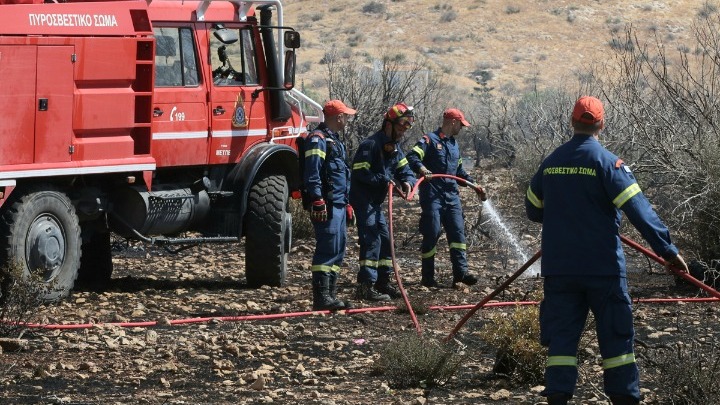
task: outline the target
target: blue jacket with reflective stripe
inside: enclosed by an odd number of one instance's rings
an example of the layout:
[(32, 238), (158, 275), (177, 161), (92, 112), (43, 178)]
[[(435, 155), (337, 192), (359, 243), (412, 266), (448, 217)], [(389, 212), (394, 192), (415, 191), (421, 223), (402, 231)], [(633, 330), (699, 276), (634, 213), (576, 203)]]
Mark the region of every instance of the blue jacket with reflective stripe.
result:
[(346, 161), (346, 151), (345, 147), (336, 134), (331, 131), (325, 124), (321, 123), (316, 130), (310, 133), (305, 140), (305, 157), (304, 182), (311, 200), (323, 198), (328, 204), (341, 205), (348, 205), (350, 171)]
[[(435, 174), (447, 174), (459, 177), (468, 181), (474, 182), (463, 167), (459, 146), (454, 137), (449, 137), (442, 133), (440, 127), (436, 130), (422, 137), (408, 153), (407, 159), (412, 170), (418, 173), (422, 165)], [(441, 199), (446, 204), (459, 204), (459, 192), (456, 180), (448, 178), (437, 178), (430, 181), (424, 181), (420, 186), (420, 203), (424, 204), (430, 200)]]
[(671, 241), (669, 231), (657, 215), (644, 195), (630, 169), (616, 156), (607, 150), (592, 136), (576, 134), (571, 140), (559, 147), (545, 159), (532, 179), (526, 194), (525, 203), (528, 219), (543, 223), (541, 247), (542, 251), (541, 272), (543, 276), (563, 275), (626, 276), (625, 260), (619, 235), (622, 211), (647, 241), (655, 253), (666, 259), (675, 257), (678, 251)]
[(350, 203), (357, 210), (372, 204), (379, 204), (383, 203), (388, 192), (389, 180), (395, 180), (399, 188), (402, 182), (406, 182), (413, 186), (417, 181), (409, 167), (404, 154), (399, 145), (395, 146), (398, 152), (393, 155), (384, 151), (384, 145), (390, 142), (390, 138), (382, 131), (378, 131), (360, 144), (354, 156), (352, 167), (350, 194)]

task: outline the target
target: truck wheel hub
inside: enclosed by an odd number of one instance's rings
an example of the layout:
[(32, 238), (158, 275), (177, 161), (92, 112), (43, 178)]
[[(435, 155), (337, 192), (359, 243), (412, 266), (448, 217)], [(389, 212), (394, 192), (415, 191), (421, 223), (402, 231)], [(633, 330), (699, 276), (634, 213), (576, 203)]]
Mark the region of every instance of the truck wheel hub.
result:
[(56, 218), (50, 216), (44, 215), (35, 220), (29, 230), (26, 241), (26, 255), (28, 265), (31, 271), (40, 270), (44, 271), (44, 276), (46, 280), (51, 279), (55, 271), (60, 268), (63, 262), (65, 251), (65, 241), (62, 228)]

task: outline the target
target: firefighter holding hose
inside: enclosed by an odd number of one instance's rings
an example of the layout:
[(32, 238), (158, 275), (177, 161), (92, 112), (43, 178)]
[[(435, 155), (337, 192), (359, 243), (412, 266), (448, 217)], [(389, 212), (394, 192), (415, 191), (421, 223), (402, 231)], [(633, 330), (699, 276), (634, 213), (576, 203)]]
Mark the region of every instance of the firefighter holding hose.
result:
[(577, 100), (571, 115), (574, 136), (547, 157), (531, 180), (525, 199), (526, 211), (529, 219), (543, 224), (541, 248), (542, 252), (541, 274), (544, 278), (544, 298), (540, 307), (541, 343), (549, 348), (545, 374), (546, 386), (543, 394), (551, 405), (566, 404), (574, 393), (577, 377), (577, 349), (589, 310), (594, 315), (604, 374), (604, 390), (614, 405), (630, 405), (640, 403), (639, 374), (633, 348), (634, 330), (631, 303), (627, 288), (625, 260), (619, 233), (622, 212), (656, 252), (677, 269), (687, 271), (687, 265), (672, 242), (667, 228), (659, 218), (642, 192), (631, 170), (623, 161), (603, 147), (597, 139), (605, 124), (604, 109), (601, 101), (594, 97), (584, 96)]
[(383, 205), (391, 183), (398, 183), (405, 195), (409, 194), (416, 180), (398, 143), (414, 123), (414, 112), (412, 107), (401, 102), (389, 108), (384, 115), (381, 129), (360, 144), (353, 158), (350, 194), (350, 202), (356, 211), (360, 250), (359, 271), (357, 277), (358, 284), (356, 298), (371, 301), (387, 301), (401, 297), (400, 293), (389, 280), (393, 272), (388, 224), (383, 209)]
[[(436, 246), (441, 234), (441, 224), (445, 229), (449, 246), (453, 277), (453, 286), (457, 283), (472, 285), (477, 283), (477, 278), (468, 272), (463, 212), (459, 192), (458, 185), (466, 186), (474, 181), (463, 167), (459, 146), (455, 138), (464, 127), (470, 126), (462, 111), (453, 107), (444, 111), (442, 125), (436, 130), (425, 135), (419, 140), (408, 154), (407, 158), (412, 171), (425, 178), (419, 187), (419, 198), (422, 211), (419, 226), (422, 235), (421, 252), (421, 285), (428, 287), (440, 287), (435, 278), (434, 264), (436, 252)], [(433, 173), (452, 175), (466, 180), (460, 181), (449, 178), (432, 178)]]

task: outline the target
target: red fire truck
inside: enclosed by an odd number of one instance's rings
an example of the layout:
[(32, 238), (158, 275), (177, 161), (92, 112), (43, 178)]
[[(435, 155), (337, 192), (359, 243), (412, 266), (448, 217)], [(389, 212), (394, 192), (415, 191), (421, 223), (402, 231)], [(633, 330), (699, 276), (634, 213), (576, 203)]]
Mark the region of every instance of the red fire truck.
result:
[(294, 88), (295, 49), (300, 45), (299, 33), (283, 25), (282, 1), (182, 1), (178, 0), (102, 1), (0, 0), (0, 265), (23, 269), (25, 277), (39, 278), (47, 288), (43, 296), (48, 301), (66, 296), (76, 283), (99, 289), (108, 285), (112, 273), (111, 234), (178, 249), (200, 243), (233, 243), (245, 238), (246, 278), (249, 286), (283, 285), (291, 239), (291, 216), (288, 209), (289, 195), (299, 187), (295, 138), (306, 131), (308, 123), (322, 121), (321, 107)]

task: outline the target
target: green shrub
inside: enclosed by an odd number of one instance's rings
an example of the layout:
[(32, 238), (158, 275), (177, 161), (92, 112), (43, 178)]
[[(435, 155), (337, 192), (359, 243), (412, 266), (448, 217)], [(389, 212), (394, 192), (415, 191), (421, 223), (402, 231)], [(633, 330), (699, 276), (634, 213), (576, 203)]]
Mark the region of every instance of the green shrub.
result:
[(388, 384), (394, 388), (402, 388), (419, 387), (426, 388), (445, 384), (456, 372), (462, 362), (462, 358), (457, 351), (457, 347), (453, 344), (446, 344), (419, 336), (413, 332), (394, 339), (380, 350), (380, 356), (373, 369), (376, 374), (384, 375), (388, 380)]
[(518, 306), (513, 312), (506, 316), (502, 314), (492, 316), (489, 322), (480, 332), (480, 337), (483, 342), (496, 349), (496, 361), (493, 372), (508, 376), (514, 381), (520, 383), (538, 384), (542, 382), (544, 373), (547, 351), (539, 342), (540, 331), (538, 317), (539, 310), (537, 306)]

